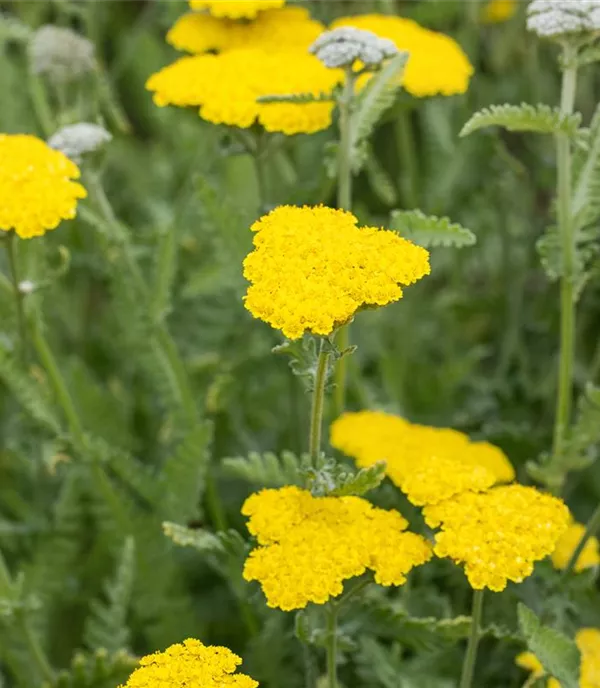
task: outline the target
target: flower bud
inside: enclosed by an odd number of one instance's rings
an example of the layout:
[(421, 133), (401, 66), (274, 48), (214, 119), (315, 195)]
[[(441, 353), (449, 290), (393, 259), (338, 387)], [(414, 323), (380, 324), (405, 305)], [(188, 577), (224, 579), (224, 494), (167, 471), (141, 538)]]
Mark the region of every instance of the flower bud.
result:
[(96, 151), (104, 145), (112, 140), (112, 135), (106, 130), (102, 126), (90, 123), (82, 122), (76, 124), (65, 126), (50, 137), (47, 144), (52, 148), (61, 152), (77, 164), (80, 164), (84, 155)]
[(34, 34), (29, 44), (29, 58), (32, 71), (36, 74), (46, 74), (55, 81), (61, 83), (67, 82), (93, 70), (96, 66), (94, 45), (87, 39), (69, 29), (50, 25), (45, 25), (38, 29)]
[(349, 67), (357, 60), (368, 66), (376, 66), (385, 60), (398, 54), (398, 50), (396, 46), (391, 40), (379, 37), (373, 32), (352, 27), (341, 27), (321, 34), (308, 50), (329, 68)]

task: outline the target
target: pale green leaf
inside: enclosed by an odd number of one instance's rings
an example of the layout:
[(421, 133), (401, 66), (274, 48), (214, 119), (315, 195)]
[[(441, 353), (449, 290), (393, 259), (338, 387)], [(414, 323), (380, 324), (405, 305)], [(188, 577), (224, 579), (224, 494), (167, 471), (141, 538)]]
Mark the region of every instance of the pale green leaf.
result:
[(552, 108), (547, 105), (532, 105), (524, 103), (520, 105), (493, 105), (474, 114), (464, 126), (460, 133), (461, 138), (478, 130), (492, 126), (499, 126), (510, 131), (530, 132), (548, 134), (556, 134), (560, 133), (575, 137), (581, 122), (581, 117), (580, 113), (572, 114), (564, 114), (557, 108)]
[(457, 223), (452, 223), (449, 218), (443, 217), (428, 216), (418, 210), (403, 211), (399, 210), (393, 210), (391, 216), (390, 228), (396, 231), (403, 237), (425, 247), (436, 247), (441, 246), (458, 248), (472, 245), (476, 243), (476, 237), (473, 232)]

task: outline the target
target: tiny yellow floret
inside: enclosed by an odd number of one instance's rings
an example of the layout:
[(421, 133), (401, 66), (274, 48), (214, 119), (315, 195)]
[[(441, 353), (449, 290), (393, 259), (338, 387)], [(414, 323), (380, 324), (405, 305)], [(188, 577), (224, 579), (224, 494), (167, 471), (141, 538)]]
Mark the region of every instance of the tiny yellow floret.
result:
[(270, 9), (283, 7), (285, 0), (188, 0), (192, 10), (199, 11), (207, 10), (213, 16), (234, 19), (253, 19), (262, 12)]
[(250, 496), (243, 505), (242, 513), (249, 517), (248, 528), (260, 545), (251, 552), (246, 561), (243, 573), (245, 580), (259, 581), (269, 606), (288, 611), (305, 607), (309, 603), (322, 604), (342, 593), (344, 581), (370, 570), (374, 572), (376, 583), (386, 586), (403, 584), (409, 571), (414, 567), (426, 563), (431, 557), (431, 547), (420, 535), (404, 531), (408, 524), (398, 512), (379, 509), (360, 497), (313, 497), (308, 491), (292, 486), (276, 490), (268, 489)]
[(292, 102), (260, 103), (257, 99), (266, 96), (309, 94), (316, 97), (329, 92), (343, 79), (341, 70), (329, 70), (314, 56), (296, 49), (273, 52), (257, 48), (239, 48), (215, 55), (207, 54), (182, 58), (151, 76), (145, 86), (154, 93), (154, 101), (157, 105), (198, 106), (200, 117), (212, 123), (247, 128), (258, 121), (269, 132), (281, 132), (287, 135), (315, 132), (330, 127), (332, 120), (333, 102), (319, 102), (297, 103)]
[(416, 97), (443, 95), (447, 96), (464, 93), (468, 88), (470, 79), (474, 71), (468, 58), (458, 43), (447, 35), (426, 29), (413, 20), (389, 15), (367, 14), (341, 18), (332, 23), (332, 28), (343, 26), (353, 26), (360, 29), (371, 31), (380, 37), (392, 40), (400, 51), (408, 51), (409, 57), (404, 73), (402, 83), (407, 92)]
[[(586, 530), (585, 526), (579, 523), (572, 522), (569, 526), (567, 530), (559, 540), (555, 549), (551, 556), (552, 562), (555, 568), (561, 570), (565, 569), (584, 534)], [(578, 558), (573, 570), (577, 573), (600, 564), (600, 547), (598, 539), (593, 535), (586, 542), (583, 549)]]
[(401, 285), (410, 285), (429, 273), (428, 251), (389, 231), (371, 227), (357, 228), (357, 220), (350, 212), (324, 207), (303, 207), (281, 206), (257, 221), (252, 227), (255, 248), (244, 260), (244, 276), (250, 283), (245, 299), (245, 306), (254, 316), (266, 322), (290, 339), (297, 339), (306, 332), (323, 336), (331, 335), (336, 328), (350, 321), (358, 310), (365, 307), (383, 306), (400, 299), (403, 294)]
[(255, 688), (259, 685), (257, 681), (243, 674), (234, 674), (242, 659), (227, 648), (216, 646), (206, 646), (196, 639), (187, 639), (181, 643), (172, 645), (163, 652), (157, 652), (141, 658), (139, 667), (131, 675), (123, 688), (190, 688), (194, 686), (201, 688)]
[(60, 152), (52, 149), (43, 141), (32, 135), (12, 135), (0, 134), (0, 230), (6, 232), (13, 229), (20, 238), (29, 238), (42, 235), (58, 226), (62, 220), (75, 218), (78, 199), (86, 197), (86, 191), (83, 186), (73, 180), (80, 177), (79, 167)]
[[(575, 640), (581, 654), (581, 666), (579, 684), (580, 688), (600, 688), (600, 630), (595, 628), (582, 628), (576, 633)], [(539, 679), (546, 675), (544, 668), (536, 656), (530, 652), (525, 652), (518, 655), (515, 661), (517, 665), (531, 672), (531, 679)], [(546, 688), (561, 688), (560, 682), (554, 678), (549, 678), (546, 684)]]
[(493, 488), (484, 493), (467, 492), (435, 505), (425, 506), (423, 513), (427, 524), (432, 527), (441, 527), (441, 531), (437, 533), (434, 551), (438, 557), (447, 557), (465, 565), (465, 572), (472, 588), (478, 589), (488, 588), (493, 591), (500, 591), (505, 588), (508, 580), (519, 583), (533, 572), (534, 563), (552, 553), (559, 539), (567, 529), (570, 517), (568, 509), (562, 500), (529, 487), (513, 484)]
[(260, 12), (255, 20), (242, 22), (230, 19), (221, 19), (208, 14), (188, 13), (179, 18), (167, 34), (167, 41), (177, 49), (196, 54), (201, 54), (211, 50), (219, 52), (240, 48), (259, 48), (266, 51), (289, 50), (293, 48), (306, 52), (311, 44), (325, 29), (324, 25), (311, 17), (307, 9), (302, 7), (286, 7), (281, 9), (273, 9)]

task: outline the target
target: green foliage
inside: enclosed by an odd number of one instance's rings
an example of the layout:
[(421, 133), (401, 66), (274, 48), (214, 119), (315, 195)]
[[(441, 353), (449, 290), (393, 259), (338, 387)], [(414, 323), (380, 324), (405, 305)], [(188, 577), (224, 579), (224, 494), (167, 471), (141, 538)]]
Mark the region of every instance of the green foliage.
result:
[(559, 680), (562, 686), (566, 688), (578, 688), (579, 684), (580, 662), (580, 653), (575, 643), (563, 634), (556, 630), (542, 625), (538, 617), (523, 604), (519, 602), (518, 607), (519, 626), (529, 649), (539, 659), (547, 673)]
[(223, 469), (228, 474), (260, 487), (281, 487), (285, 485), (302, 485), (309, 459), (307, 455), (298, 456), (289, 451), (285, 451), (279, 456), (269, 451), (263, 454), (256, 452), (249, 453), (247, 457), (227, 458), (222, 460)]
[(109, 654), (114, 654), (129, 646), (130, 632), (127, 622), (127, 618), (135, 575), (135, 546), (134, 539), (130, 537), (125, 540), (113, 581), (109, 580), (105, 585), (105, 592), (106, 602), (94, 600), (91, 605), (90, 614), (86, 621), (83, 634), (84, 641), (87, 647), (93, 650), (105, 649)]
[(356, 99), (350, 122), (350, 157), (351, 165), (355, 173), (359, 172), (366, 160), (366, 144), (372, 136), (374, 129), (384, 113), (392, 106), (401, 87), (402, 77), (408, 58), (408, 53), (401, 52), (387, 62), (383, 68), (371, 77)]
[(379, 486), (385, 477), (386, 462), (382, 461), (354, 472), (344, 465), (331, 459), (325, 459), (317, 471), (313, 472), (309, 471), (309, 480), (313, 494), (324, 494), (334, 496), (347, 496), (352, 495), (361, 496)]
[(530, 132), (545, 134), (556, 134), (561, 133), (573, 137), (577, 134), (581, 121), (581, 115), (577, 113), (570, 115), (563, 114), (559, 108), (553, 108), (547, 105), (532, 105), (524, 103), (520, 105), (493, 105), (478, 112), (466, 123), (460, 133), (461, 137), (467, 136), (478, 130), (492, 126), (499, 126), (509, 131)]
[(99, 649), (92, 653), (88, 654), (81, 652), (75, 653), (69, 669), (61, 671), (54, 680), (43, 684), (43, 688), (111, 688), (124, 682), (135, 667), (137, 659), (126, 652), (122, 650), (114, 653), (110, 653), (103, 649)]
[(426, 215), (418, 210), (405, 211), (393, 210), (391, 215), (390, 228), (396, 231), (403, 237), (425, 247), (436, 247), (441, 246), (458, 248), (475, 245), (476, 239), (474, 233), (457, 223), (453, 223), (446, 217), (440, 218)]

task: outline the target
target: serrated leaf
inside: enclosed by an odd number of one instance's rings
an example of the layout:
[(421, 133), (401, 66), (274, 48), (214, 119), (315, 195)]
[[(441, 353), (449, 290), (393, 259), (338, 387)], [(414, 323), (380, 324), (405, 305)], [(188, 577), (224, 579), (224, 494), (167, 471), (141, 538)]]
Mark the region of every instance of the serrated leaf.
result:
[(374, 130), (384, 112), (394, 103), (396, 96), (402, 85), (402, 76), (409, 57), (409, 53), (401, 52), (389, 61), (380, 71), (370, 78), (367, 84), (358, 95), (355, 102), (355, 106), (350, 119), (350, 158), (352, 170), (356, 173), (361, 169), (365, 160), (364, 142), (369, 141)]
[(338, 482), (341, 482), (330, 494), (336, 496), (342, 496), (353, 495), (360, 496), (378, 487), (385, 477), (386, 465), (385, 461), (381, 461), (371, 466), (361, 469), (357, 472)]
[(390, 176), (381, 163), (378, 157), (369, 146), (368, 146), (364, 167), (369, 184), (372, 190), (383, 203), (389, 206), (394, 205), (398, 199), (397, 191), (393, 181)]
[(271, 452), (262, 453), (252, 452), (246, 457), (225, 458), (222, 462), (223, 469), (226, 474), (243, 480), (249, 483), (263, 487), (281, 487), (287, 485), (302, 485), (304, 481), (304, 470), (307, 463), (307, 456), (299, 457), (292, 452), (284, 451), (279, 456)]
[(403, 211), (399, 210), (393, 210), (391, 216), (390, 229), (397, 231), (402, 237), (424, 247), (454, 247), (458, 248), (472, 245), (476, 243), (476, 236), (472, 231), (457, 223), (452, 223), (448, 217), (439, 218), (434, 216), (428, 216), (418, 210)]
[(519, 627), (525, 638), (529, 649), (539, 660), (548, 674), (557, 679), (564, 688), (578, 688), (580, 671), (580, 652), (573, 640), (556, 630), (542, 625), (536, 614), (523, 604), (518, 602), (518, 610)]
[(553, 108), (547, 105), (532, 105), (523, 103), (519, 105), (493, 105), (474, 114), (464, 126), (460, 133), (461, 137), (467, 136), (478, 130), (492, 126), (499, 126), (509, 131), (515, 131), (554, 134), (562, 133), (572, 137), (576, 135), (581, 122), (581, 117), (580, 113), (570, 114), (564, 114), (557, 108)]

